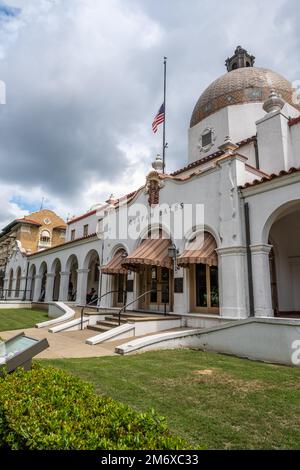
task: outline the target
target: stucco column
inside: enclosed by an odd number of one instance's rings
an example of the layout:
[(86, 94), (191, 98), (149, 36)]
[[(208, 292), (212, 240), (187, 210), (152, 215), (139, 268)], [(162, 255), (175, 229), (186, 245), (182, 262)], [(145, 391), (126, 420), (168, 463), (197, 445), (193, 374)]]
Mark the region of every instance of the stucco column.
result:
[(78, 269), (77, 272), (78, 275), (77, 280), (77, 288), (76, 303), (79, 305), (86, 305), (87, 285), (89, 269)]
[(250, 245), (252, 261), (253, 287), (255, 316), (259, 317), (266, 316), (271, 317), (275, 315), (272, 307), (272, 297), (271, 288), (270, 269), (269, 254), (272, 248), (272, 245)]
[(28, 275), (27, 280), (27, 289), (26, 296), (25, 300), (30, 300), (30, 299), (32, 284), (34, 278), (30, 275)]
[(114, 276), (112, 275), (102, 274), (102, 284), (101, 295), (103, 295), (103, 296), (101, 300), (101, 307), (103, 307), (108, 308), (112, 306), (111, 299), (111, 295), (104, 295), (107, 291), (108, 292), (113, 289), (112, 288), (113, 280)]
[(0, 293), (2, 296), (3, 294), (3, 298), (6, 298), (7, 296), (7, 291), (9, 284), (9, 278), (7, 277), (5, 277), (3, 283), (3, 292)]
[(68, 301), (68, 292), (70, 275), (70, 271), (65, 271), (67, 272), (60, 272), (60, 282), (59, 297), (59, 301)]
[(242, 319), (248, 317), (248, 307), (247, 303), (248, 293), (246, 274), (246, 248), (242, 246), (230, 247), (220, 248), (216, 250), (218, 254), (219, 284), (220, 316), (226, 318)]
[(13, 277), (12, 284), (11, 294), (10, 298), (15, 298), (16, 290), (16, 281), (17, 281), (16, 277)]
[(45, 302), (48, 302), (53, 300), (53, 294), (54, 282), (55, 274), (53, 273), (47, 273), (46, 289), (45, 294)]
[(42, 275), (36, 275), (35, 278), (35, 282), (33, 296), (33, 302), (38, 302), (41, 292), (42, 279)]
[[(26, 275), (22, 275), (20, 281), (20, 290), (18, 298), (22, 300), (24, 298), (26, 301), (28, 292), (25, 293), (26, 283), (26, 279), (27, 279)], [(28, 289), (28, 286), (27, 287)]]
[(189, 270), (190, 269), (181, 267), (174, 273), (174, 277), (173, 286), (175, 285), (175, 279), (178, 278), (182, 278), (183, 280), (183, 292), (181, 293), (175, 293), (174, 291), (174, 304), (173, 309), (174, 313), (182, 314), (183, 313), (189, 312)]
[(9, 278), (7, 277), (4, 278), (4, 282), (3, 286), (4, 290), (8, 289), (9, 282)]

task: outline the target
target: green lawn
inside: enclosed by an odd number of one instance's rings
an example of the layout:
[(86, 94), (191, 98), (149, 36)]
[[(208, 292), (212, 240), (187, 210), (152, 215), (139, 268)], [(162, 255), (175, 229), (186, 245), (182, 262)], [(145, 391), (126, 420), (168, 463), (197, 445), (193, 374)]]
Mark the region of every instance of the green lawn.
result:
[(166, 417), (171, 430), (194, 444), (203, 445), (210, 449), (300, 449), (300, 369), (282, 366), (270, 365), (212, 353), (206, 353), (194, 350), (178, 350), (154, 352), (131, 356), (110, 357), (40, 361), (44, 364), (51, 364), (77, 375), (93, 383), (97, 392), (110, 396), (139, 410), (146, 410), (152, 407)]
[(49, 319), (46, 311), (42, 311), (29, 309), (0, 309), (0, 331), (4, 331), (20, 329), (34, 327), (36, 323), (40, 322), (45, 321)]

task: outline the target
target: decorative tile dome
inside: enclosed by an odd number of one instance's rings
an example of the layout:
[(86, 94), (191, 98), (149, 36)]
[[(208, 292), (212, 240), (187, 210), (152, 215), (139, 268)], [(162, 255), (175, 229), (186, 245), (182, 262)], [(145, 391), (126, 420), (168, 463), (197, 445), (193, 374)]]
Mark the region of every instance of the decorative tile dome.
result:
[(193, 127), (205, 118), (219, 110), (230, 105), (259, 102), (263, 103), (269, 98), (271, 90), (275, 90), (286, 102), (298, 109), (300, 108), (293, 101), (293, 95), (294, 91), (291, 83), (279, 74), (267, 69), (249, 66), (233, 70), (225, 74), (213, 82), (203, 93), (200, 97), (193, 111), (189, 127)]

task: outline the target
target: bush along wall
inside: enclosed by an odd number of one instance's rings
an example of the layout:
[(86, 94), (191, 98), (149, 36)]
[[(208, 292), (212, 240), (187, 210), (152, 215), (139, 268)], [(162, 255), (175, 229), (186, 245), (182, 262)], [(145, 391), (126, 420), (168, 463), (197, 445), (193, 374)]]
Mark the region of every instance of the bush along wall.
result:
[(115, 401), (108, 397), (96, 395), (91, 385), (74, 376), (55, 368), (36, 365), (29, 373), (21, 369), (0, 379), (0, 449), (31, 450), (125, 450), (133, 449), (156, 450), (163, 450), (190, 449), (189, 445), (181, 439), (170, 434), (164, 419), (158, 416), (153, 412), (143, 413), (138, 413), (128, 406)]

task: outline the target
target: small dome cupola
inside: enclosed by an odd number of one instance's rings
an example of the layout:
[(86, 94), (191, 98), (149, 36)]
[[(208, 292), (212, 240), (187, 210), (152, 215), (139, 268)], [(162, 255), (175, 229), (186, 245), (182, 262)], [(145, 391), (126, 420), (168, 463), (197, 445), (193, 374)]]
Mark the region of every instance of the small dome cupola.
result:
[(255, 57), (251, 55), (244, 49), (240, 46), (237, 46), (237, 47), (234, 54), (231, 58), (227, 58), (225, 62), (226, 67), (228, 72), (241, 68), (250, 67), (254, 67)]

